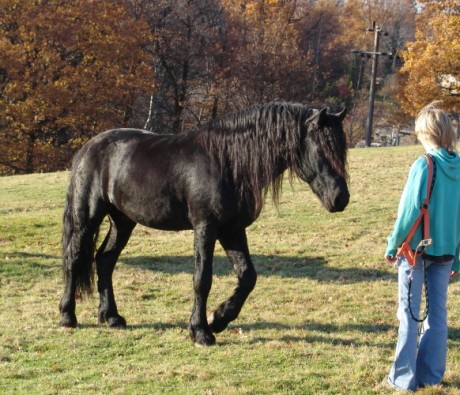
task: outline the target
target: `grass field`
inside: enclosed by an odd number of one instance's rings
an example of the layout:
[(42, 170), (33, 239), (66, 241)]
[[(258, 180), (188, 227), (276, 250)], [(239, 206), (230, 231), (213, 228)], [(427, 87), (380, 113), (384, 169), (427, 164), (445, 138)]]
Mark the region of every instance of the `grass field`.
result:
[[(197, 349), (188, 338), (187, 325), (192, 303), (192, 232), (168, 233), (137, 227), (117, 266), (114, 276), (115, 291), (120, 312), (128, 321), (129, 329), (120, 331), (97, 326), (97, 297), (86, 299), (77, 304), (78, 329), (66, 330), (59, 327), (58, 305), (62, 290), (60, 259), (61, 220), (68, 172), (0, 178), (0, 394), (214, 394), (392, 394), (383, 383), (392, 361), (397, 333), (396, 275), (393, 268), (384, 264), (382, 258), (387, 236), (393, 224), (400, 195), (410, 165), (422, 152), (421, 146), (351, 150), (349, 161), (351, 201), (344, 213), (328, 214), (305, 184), (295, 181), (292, 189), (286, 182), (278, 210), (268, 201), (260, 219), (247, 230), (250, 247), (259, 276), (257, 285), (236, 321), (217, 337), (217, 346)], [(460, 284), (456, 280), (449, 289), (450, 324), (448, 366), (443, 385), (417, 391), (422, 394), (460, 394)], [(235, 285), (235, 277), (220, 247), (216, 252), (214, 280), (208, 307), (213, 308), (229, 295)]]

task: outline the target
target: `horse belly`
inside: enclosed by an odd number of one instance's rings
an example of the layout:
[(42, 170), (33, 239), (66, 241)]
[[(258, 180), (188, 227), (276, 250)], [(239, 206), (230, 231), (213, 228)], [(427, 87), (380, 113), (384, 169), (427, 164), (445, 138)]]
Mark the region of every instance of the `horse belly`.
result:
[(187, 230), (192, 229), (192, 225), (186, 215), (179, 212), (175, 212), (175, 210), (165, 209), (164, 208), (161, 210), (147, 211), (145, 217), (139, 219), (139, 223), (145, 226), (161, 230), (170, 231), (174, 231)]
[(117, 209), (123, 213), (135, 222), (148, 227), (163, 230), (170, 230), (174, 231), (191, 229), (192, 226), (188, 218), (186, 207), (182, 204), (174, 199), (168, 198), (161, 198), (150, 196), (150, 198), (144, 195), (138, 197), (132, 196), (121, 204), (116, 205)]

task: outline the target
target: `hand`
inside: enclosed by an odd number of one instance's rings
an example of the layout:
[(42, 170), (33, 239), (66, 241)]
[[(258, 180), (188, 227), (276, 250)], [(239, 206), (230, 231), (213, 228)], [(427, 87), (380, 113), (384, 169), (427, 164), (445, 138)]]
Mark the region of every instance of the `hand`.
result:
[(458, 271), (451, 271), (450, 276), (451, 281), (458, 273)]
[(397, 259), (396, 256), (386, 255), (384, 255), (384, 258), (386, 262), (390, 264), (394, 264), (395, 263)]

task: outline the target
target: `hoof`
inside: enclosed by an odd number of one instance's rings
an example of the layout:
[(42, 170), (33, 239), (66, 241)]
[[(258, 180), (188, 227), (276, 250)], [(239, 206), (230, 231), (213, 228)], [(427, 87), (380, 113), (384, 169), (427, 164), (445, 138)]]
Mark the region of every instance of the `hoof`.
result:
[(215, 336), (211, 334), (210, 336), (204, 336), (199, 339), (197, 337), (194, 341), (194, 345), (199, 348), (203, 348), (215, 345), (216, 344), (216, 340)]
[(211, 346), (216, 344), (216, 339), (214, 335), (209, 331), (205, 331), (201, 330), (200, 331), (189, 328), (189, 330), (190, 336), (196, 347), (204, 347)]
[(61, 320), (61, 322), (59, 324), (60, 327), (65, 328), (76, 328), (77, 326), (77, 319), (75, 318), (63, 317)]
[(123, 317), (119, 316), (115, 317), (112, 317), (107, 320), (107, 323), (109, 328), (118, 329), (126, 329), (127, 326), (126, 321)]
[(216, 344), (215, 342), (211, 344), (203, 344), (196, 342), (194, 344), (195, 347), (200, 348), (205, 348), (214, 346)]
[(76, 328), (77, 326), (77, 320), (75, 316), (71, 316), (67, 314), (63, 314), (60, 322), (60, 326), (66, 328)]
[(100, 313), (98, 319), (99, 326), (100, 325), (107, 324), (109, 328), (118, 329), (125, 329), (127, 325), (125, 320), (122, 316), (118, 315), (110, 317), (107, 318), (105, 315)]

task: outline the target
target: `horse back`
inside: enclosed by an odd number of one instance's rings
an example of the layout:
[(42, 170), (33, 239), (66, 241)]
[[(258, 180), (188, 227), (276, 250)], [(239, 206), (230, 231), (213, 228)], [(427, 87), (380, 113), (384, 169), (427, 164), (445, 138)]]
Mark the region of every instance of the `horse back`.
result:
[(91, 191), (91, 196), (97, 196), (98, 203), (105, 205), (108, 211), (115, 209), (137, 223), (150, 227), (165, 230), (180, 230), (191, 229), (201, 221), (214, 221), (219, 225), (234, 222), (248, 222), (247, 215), (242, 217), (242, 209), (231, 180), (222, 169), (218, 161), (201, 146), (194, 141), (193, 136), (181, 135), (161, 135), (135, 129), (119, 129), (103, 133), (88, 142), (76, 158), (74, 165), (74, 177), (83, 178), (79, 180), (80, 187)]

